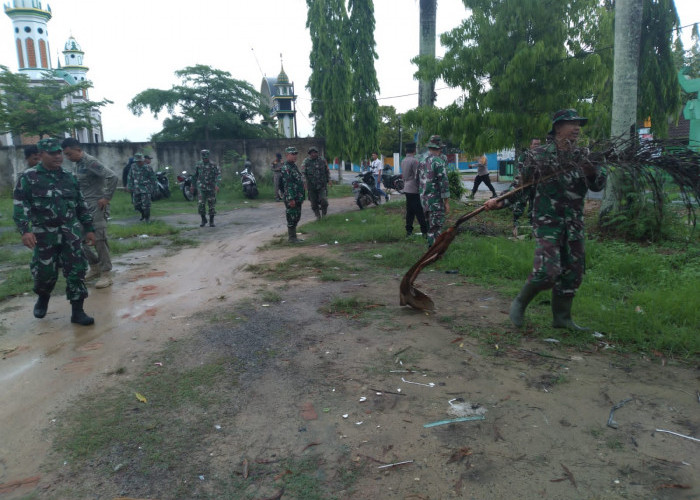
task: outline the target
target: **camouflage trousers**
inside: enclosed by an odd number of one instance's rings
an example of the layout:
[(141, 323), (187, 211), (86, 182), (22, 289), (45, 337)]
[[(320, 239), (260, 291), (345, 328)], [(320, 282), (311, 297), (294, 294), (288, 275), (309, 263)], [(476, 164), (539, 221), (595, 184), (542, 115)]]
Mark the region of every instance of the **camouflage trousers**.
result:
[(285, 210), (287, 225), (289, 227), (296, 227), (301, 217), (301, 213), (302, 203), (297, 201), (294, 208), (288, 207), (290, 206), (285, 202), (286, 208), (286, 212)]
[(216, 192), (212, 190), (204, 190), (198, 189), (198, 213), (203, 216), (207, 215), (206, 214), (206, 206), (208, 203), (209, 211), (209, 215), (212, 216), (216, 215), (216, 209), (215, 211), (216, 201)]
[(444, 210), (434, 210), (425, 213), (428, 225), (427, 238), (428, 247), (432, 246), (441, 233), (446, 219), (446, 214)]
[(93, 223), (95, 230), (95, 244), (94, 248), (83, 243), (82, 248), (85, 255), (88, 261), (91, 266), (97, 266), (101, 272), (109, 272), (112, 268), (111, 258), (108, 245), (106, 228), (107, 224), (107, 215), (108, 207), (101, 209), (95, 205), (92, 211)]
[(325, 187), (319, 189), (309, 186), (308, 189), (308, 198), (311, 204), (311, 207), (314, 212), (320, 210), (324, 213), (326, 212), (328, 205), (328, 201), (327, 188)]
[(135, 210), (141, 212), (150, 211), (151, 203), (151, 193), (134, 193), (132, 198)]
[(58, 266), (62, 267), (62, 271), (66, 281), (66, 295), (69, 300), (80, 300), (86, 298), (88, 294), (84, 279), (87, 266), (87, 262), (82, 250), (82, 227), (78, 224), (45, 229), (36, 227), (34, 232), (37, 242), (33, 252), (30, 268), (34, 281), (34, 292), (39, 295), (50, 295), (54, 288), (58, 277)]
[(553, 293), (559, 296), (574, 296), (582, 281), (585, 268), (585, 245), (583, 240), (567, 241), (565, 235), (561, 235), (558, 241), (542, 238), (537, 238), (533, 266), (533, 270), (527, 280), (536, 285), (542, 290), (554, 288)]

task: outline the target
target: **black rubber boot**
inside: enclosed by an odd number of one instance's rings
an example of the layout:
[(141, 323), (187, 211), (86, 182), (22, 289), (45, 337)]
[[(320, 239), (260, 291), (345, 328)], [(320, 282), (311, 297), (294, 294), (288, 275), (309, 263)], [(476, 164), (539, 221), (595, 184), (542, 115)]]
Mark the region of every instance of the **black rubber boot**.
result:
[(74, 323), (86, 326), (94, 324), (94, 318), (89, 316), (84, 312), (83, 308), (83, 304), (84, 300), (82, 299), (80, 300), (70, 301), (72, 308), (71, 323)]
[(321, 219), (321, 215), (319, 210), (318, 209), (314, 209), (313, 211), (317, 221)]
[(209, 218), (209, 226), (211, 227), (215, 227), (214, 219), (214, 215), (211, 215)]
[(44, 318), (47, 313), (48, 305), (50, 299), (50, 295), (40, 294), (36, 302), (33, 310), (33, 314), (35, 318)]
[(151, 222), (150, 221), (150, 209), (145, 209), (143, 213), (144, 213), (144, 221), (147, 223)]
[(532, 300), (540, 291), (537, 287), (530, 282), (527, 282), (516, 297), (511, 304), (509, 315), (512, 323), (519, 328), (523, 326), (524, 322), (524, 314), (527, 307)]
[(323, 207), (321, 211), (322, 218), (323, 216), (324, 218), (327, 214), (327, 207)]
[(139, 210), (139, 211), (141, 214), (141, 218), (138, 220), (143, 221), (145, 218), (145, 214), (143, 210)]
[(551, 304), (553, 316), (553, 321), (552, 326), (555, 328), (563, 328), (571, 330), (584, 331), (590, 330), (588, 328), (577, 325), (572, 319), (571, 315), (571, 311), (573, 300), (573, 296), (562, 296), (556, 295), (553, 291), (552, 296)]
[(298, 242), (298, 240), (296, 234), (296, 227), (288, 227), (288, 242), (290, 243), (294, 243)]
[(201, 220), (200, 227), (204, 227), (207, 223), (207, 219), (205, 215), (204, 214), (200, 214), (201, 216)]

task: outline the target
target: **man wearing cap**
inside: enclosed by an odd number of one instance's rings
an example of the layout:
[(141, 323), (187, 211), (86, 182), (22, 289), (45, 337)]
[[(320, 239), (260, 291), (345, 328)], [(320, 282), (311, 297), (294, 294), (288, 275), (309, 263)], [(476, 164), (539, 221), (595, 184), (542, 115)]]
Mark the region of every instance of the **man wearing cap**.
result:
[(532, 205), (533, 231), (536, 241), (533, 269), (521, 291), (511, 304), (509, 317), (515, 326), (520, 327), (524, 324), (524, 313), (527, 306), (541, 290), (552, 289), (551, 304), (554, 328), (583, 329), (574, 323), (571, 317), (571, 309), (574, 296), (582, 281), (585, 263), (583, 210), (587, 190), (600, 191), (605, 187), (606, 171), (589, 159), (589, 150), (577, 146), (581, 127), (586, 124), (587, 119), (579, 116), (575, 109), (566, 109), (555, 112), (550, 133), (554, 140), (528, 151), (523, 165), (522, 174), (514, 182), (510, 189), (539, 178), (555, 174), (555, 176), (526, 188), (514, 197), (498, 201), (490, 198), (483, 206), (489, 210), (527, 201), (530, 189), (535, 191)]
[(154, 172), (151, 167), (145, 164), (145, 157), (143, 153), (139, 152), (134, 155), (134, 163), (129, 171), (126, 191), (132, 193), (132, 200), (136, 211), (140, 212), (142, 221), (150, 222), (151, 193), (156, 182), (156, 177)]
[(221, 170), (218, 165), (211, 162), (209, 158), (210, 154), (209, 150), (204, 149), (200, 152), (201, 160), (195, 165), (190, 190), (193, 194), (196, 188), (198, 192), (198, 212), (201, 217), (200, 227), (204, 227), (207, 223), (206, 213), (207, 203), (209, 208), (209, 227), (215, 227), (214, 218), (216, 214), (216, 196), (219, 190), (219, 185), (221, 181)]
[(330, 171), (325, 159), (319, 156), (318, 150), (314, 145), (307, 150), (309, 155), (304, 161), (302, 165), (302, 171), (306, 180), (306, 185), (308, 192), (308, 197), (317, 220), (321, 220), (321, 216), (326, 216), (328, 204), (328, 186), (330, 182)]
[(271, 169), (273, 173), (273, 182), (275, 198), (275, 201), (282, 201), (282, 197), (280, 191), (280, 183), (281, 169), (283, 164), (282, 159), (281, 153), (276, 153), (276, 157), (271, 164)]
[(113, 284), (109, 273), (112, 267), (106, 231), (109, 205), (118, 184), (118, 177), (114, 172), (103, 165), (94, 157), (82, 151), (80, 143), (74, 138), (67, 138), (62, 141), (63, 154), (71, 161), (75, 163), (75, 173), (83, 196), (92, 216), (96, 239), (95, 247), (96, 253), (84, 244), (83, 249), (91, 268), (85, 277), (86, 281), (95, 278), (99, 278), (95, 284), (96, 288), (105, 288)]
[(450, 194), (446, 160), (441, 154), (442, 148), (440, 135), (432, 135), (426, 146), (429, 150), (429, 154), (419, 165), (420, 191), (422, 207), (427, 220), (428, 226), (427, 242), (430, 248), (441, 233), (449, 208), (449, 200)]
[(21, 242), (33, 252), (30, 268), (34, 281), (33, 291), (39, 296), (32, 312), (36, 318), (45, 318), (51, 293), (57, 281), (59, 264), (66, 280), (66, 295), (72, 306), (71, 322), (82, 325), (91, 325), (95, 320), (83, 311), (84, 300), (88, 295), (84, 280), (87, 263), (82, 249), (83, 231), (88, 244), (95, 245), (95, 236), (91, 214), (86, 204), (75, 176), (62, 168), (63, 158), (60, 140), (56, 138), (40, 139), (37, 145), (41, 160), (36, 166), (28, 169), (20, 175), (13, 193), (13, 219), (21, 235)]
[(296, 164), (298, 152), (295, 147), (288, 147), (285, 149), (286, 161), (281, 170), (280, 188), (283, 193), (283, 197), (286, 209), (286, 216), (288, 231), (288, 242), (293, 243), (304, 241), (296, 237), (296, 228), (301, 216), (301, 212), (302, 204), (305, 199), (304, 179)]

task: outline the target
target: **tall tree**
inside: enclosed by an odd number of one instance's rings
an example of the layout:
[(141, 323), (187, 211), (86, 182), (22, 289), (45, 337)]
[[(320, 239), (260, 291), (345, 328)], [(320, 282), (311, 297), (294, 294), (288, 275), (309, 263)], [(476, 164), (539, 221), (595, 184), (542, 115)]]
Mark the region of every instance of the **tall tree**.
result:
[(350, 93), (350, 66), (347, 46), (344, 34), (348, 27), (348, 17), (343, 0), (307, 0), (308, 9), (306, 26), (309, 30), (312, 44), (310, 59), (311, 75), (307, 84), (312, 99), (310, 116), (315, 120), (315, 134), (326, 138), (326, 146), (329, 156), (334, 157), (349, 158), (351, 151), (349, 141), (352, 118), (352, 103)]
[[(420, 0), (419, 31), (419, 57), (435, 58), (436, 50), (436, 22), (437, 0)], [(435, 78), (426, 77), (419, 80), (419, 96), (418, 107), (433, 107), (435, 100)]]
[(252, 122), (259, 116), (265, 116), (262, 95), (254, 89), (250, 83), (232, 78), (230, 73), (203, 65), (195, 65), (176, 71), (175, 75), (182, 81), (179, 85), (173, 85), (170, 90), (148, 89), (136, 95), (127, 106), (138, 117), (147, 109), (156, 117), (164, 110), (172, 115), (164, 120), (162, 130), (153, 136), (153, 140), (203, 140), (208, 143), (212, 139), (235, 138), (250, 138), (272, 136), (276, 133), (264, 125)]
[(396, 109), (392, 106), (379, 106), (380, 125), (379, 130), (378, 140), (379, 153), (385, 156), (389, 156), (396, 152), (400, 152), (400, 146), (415, 141), (415, 137), (417, 132), (416, 128), (412, 126), (401, 115), (397, 114)]
[(351, 92), (353, 107), (353, 119), (352, 158), (357, 159), (368, 156), (378, 145), (379, 117), (377, 95), (379, 88), (374, 61), (378, 58), (375, 48), (376, 44), (374, 36), (375, 24), (373, 0), (349, 0), (348, 7), (350, 11), (348, 37), (348, 43), (351, 69)]
[(77, 129), (90, 129), (97, 125), (93, 117), (94, 112), (112, 101), (107, 100), (97, 101), (75, 100), (71, 97), (93, 86), (87, 81), (69, 85), (56, 71), (50, 71), (45, 74), (41, 84), (33, 84), (27, 75), (12, 73), (6, 66), (0, 66), (0, 133), (10, 132), (15, 134), (41, 137), (71, 133)]

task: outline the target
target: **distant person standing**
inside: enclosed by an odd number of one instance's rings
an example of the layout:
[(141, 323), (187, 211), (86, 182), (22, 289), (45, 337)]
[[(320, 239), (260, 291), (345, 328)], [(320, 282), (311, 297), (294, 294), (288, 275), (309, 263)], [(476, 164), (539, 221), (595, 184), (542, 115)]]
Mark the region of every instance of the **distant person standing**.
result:
[(401, 163), (401, 170), (405, 184), (403, 192), (406, 197), (406, 220), (405, 222), (406, 236), (410, 236), (413, 232), (413, 224), (415, 218), (420, 226), (422, 235), (426, 237), (428, 232), (428, 228), (427, 224), (421, 203), (419, 191), (420, 178), (418, 174), (419, 162), (415, 157), (416, 146), (414, 142), (406, 145), (406, 156)]
[(145, 164), (145, 158), (143, 154), (139, 152), (134, 155), (134, 163), (130, 169), (127, 182), (127, 192), (133, 193), (132, 199), (135, 210), (141, 213), (141, 221), (150, 222), (151, 194), (156, 182), (155, 174), (151, 167)]
[(276, 157), (271, 164), (271, 169), (273, 173), (273, 183), (274, 189), (275, 201), (282, 201), (282, 198), (280, 190), (280, 185), (281, 169), (283, 164), (282, 159), (281, 153), (276, 153)]
[(128, 160), (127, 164), (125, 166), (122, 171), (122, 184), (125, 189), (127, 187), (128, 179), (128, 175), (131, 168), (134, 162), (134, 158), (133, 156), (128, 159)]
[(442, 148), (440, 135), (433, 135), (426, 145), (429, 150), (428, 156), (419, 164), (420, 186), (420, 193), (423, 210), (428, 222), (427, 242), (429, 247), (433, 245), (435, 241), (440, 234), (449, 210), (449, 199), (450, 195), (446, 159), (441, 153)]
[(89, 295), (84, 280), (87, 264), (82, 247), (83, 234), (88, 244), (95, 244), (95, 235), (90, 212), (84, 200), (76, 176), (62, 168), (63, 158), (60, 140), (56, 138), (40, 139), (37, 145), (41, 160), (36, 166), (28, 169), (20, 175), (13, 192), (13, 219), (21, 235), (22, 244), (33, 251), (30, 267), (34, 282), (33, 291), (39, 296), (32, 312), (36, 318), (42, 318), (46, 315), (51, 294), (57, 281), (59, 265), (66, 280), (66, 295), (72, 306), (71, 322), (86, 326), (94, 323), (94, 319), (86, 314), (83, 309), (84, 299)]
[(96, 288), (106, 288), (112, 284), (112, 280), (109, 274), (112, 266), (107, 238), (107, 216), (109, 205), (118, 184), (118, 177), (113, 171), (107, 168), (96, 158), (82, 151), (80, 143), (75, 138), (67, 138), (62, 141), (62, 146), (64, 154), (69, 160), (75, 163), (75, 174), (78, 180), (81, 192), (91, 213), (96, 240), (95, 245), (96, 254), (88, 247), (84, 245), (83, 249), (91, 268), (85, 277), (86, 281), (97, 278)]
[(24, 153), (25, 161), (27, 168), (31, 168), (37, 165), (40, 161), (40, 154), (38, 149), (36, 145), (29, 145), (24, 148)]
[(488, 165), (487, 159), (485, 155), (482, 155), (479, 160), (479, 164), (477, 170), (477, 175), (474, 180), (472, 191), (469, 198), (473, 199), (478, 189), (479, 185), (483, 182), (491, 192), (493, 198), (497, 197), (496, 191), (491, 183), (489, 174)]
[(285, 151), (286, 161), (281, 170), (281, 179), (280, 183), (283, 194), (286, 209), (285, 213), (287, 222), (289, 242), (293, 243), (304, 241), (296, 237), (296, 228), (300, 219), (302, 205), (305, 198), (304, 179), (296, 164), (298, 152), (295, 147), (287, 147)]
[(302, 172), (305, 176), (308, 193), (308, 198), (317, 220), (319, 220), (327, 215), (328, 201), (328, 186), (330, 182), (330, 171), (327, 163), (325, 159), (319, 156), (318, 148), (311, 146), (308, 151), (309, 156), (304, 161), (302, 165)]
[(381, 160), (378, 157), (378, 152), (372, 152), (371, 155), (372, 161), (371, 159), (370, 168), (375, 180), (375, 191), (379, 196), (384, 196), (385, 202), (389, 202), (389, 195), (381, 189), (382, 174), (383, 168)]
[(201, 159), (195, 166), (194, 173), (192, 177), (192, 183), (190, 190), (193, 194), (197, 189), (198, 193), (198, 212), (201, 217), (200, 227), (204, 227), (207, 223), (206, 212), (207, 214), (207, 203), (209, 210), (209, 227), (215, 227), (214, 218), (216, 214), (216, 198), (221, 180), (221, 170), (218, 165), (210, 162), (210, 151), (205, 149), (200, 152)]

